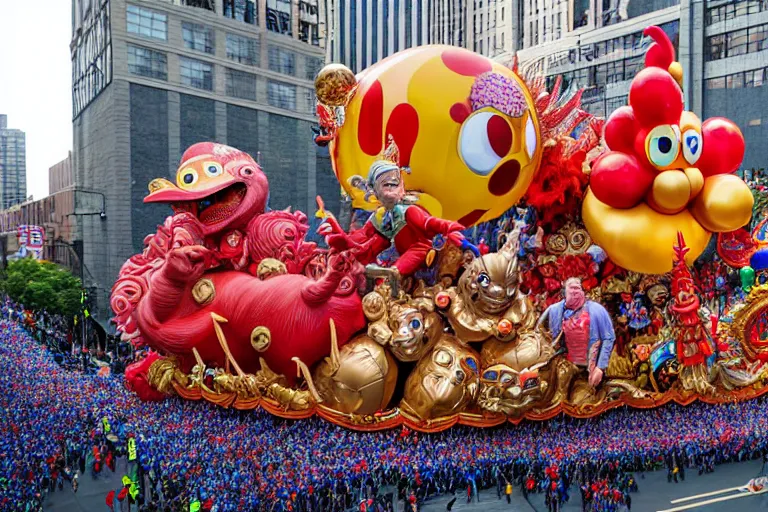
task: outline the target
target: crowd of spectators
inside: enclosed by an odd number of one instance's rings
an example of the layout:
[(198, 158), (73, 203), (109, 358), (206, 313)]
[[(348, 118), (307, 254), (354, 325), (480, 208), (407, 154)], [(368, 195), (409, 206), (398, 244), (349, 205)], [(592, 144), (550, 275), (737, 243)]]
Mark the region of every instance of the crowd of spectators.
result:
[[(672, 480), (711, 470), (720, 463), (758, 458), (767, 452), (768, 426), (764, 414), (767, 398), (717, 406), (695, 403), (686, 407), (671, 405), (651, 410), (620, 409), (586, 421), (564, 417), (541, 423), (529, 422), (490, 429), (455, 427), (438, 434), (424, 434), (404, 429), (372, 433), (353, 432), (318, 419), (291, 421), (273, 417), (262, 411), (243, 412), (221, 409), (207, 403), (168, 399), (159, 403), (141, 402), (124, 387), (121, 376), (89, 373), (57, 363), (52, 352), (33, 338), (15, 314), (5, 311), (0, 330), (0, 511), (40, 511), (47, 494), (76, 491), (78, 478), (96, 478), (101, 471), (115, 471), (115, 461), (127, 455), (129, 438), (134, 438), (136, 459), (128, 464), (129, 480), (138, 484), (133, 510), (163, 511), (214, 510), (218, 512), (253, 511), (339, 512), (348, 510), (385, 511), (393, 509), (392, 495), (412, 511), (432, 496), (454, 493), (458, 499), (475, 500), (480, 489), (495, 489), (500, 500), (507, 492), (542, 493), (550, 510), (555, 511), (575, 493), (581, 493), (584, 511), (628, 510), (642, 472), (666, 468)], [(116, 511), (133, 501), (127, 485), (104, 497)]]

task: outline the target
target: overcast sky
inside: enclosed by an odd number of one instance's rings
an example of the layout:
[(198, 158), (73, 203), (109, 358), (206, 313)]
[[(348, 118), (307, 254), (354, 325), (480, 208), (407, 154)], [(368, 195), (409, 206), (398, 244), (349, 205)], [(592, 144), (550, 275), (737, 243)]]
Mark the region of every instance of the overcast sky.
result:
[(48, 168), (64, 159), (72, 146), (71, 65), (69, 47), (71, 36), (71, 0), (0, 0), (0, 114), (8, 114), (8, 127), (26, 131), (27, 194), (39, 198), (48, 194)]

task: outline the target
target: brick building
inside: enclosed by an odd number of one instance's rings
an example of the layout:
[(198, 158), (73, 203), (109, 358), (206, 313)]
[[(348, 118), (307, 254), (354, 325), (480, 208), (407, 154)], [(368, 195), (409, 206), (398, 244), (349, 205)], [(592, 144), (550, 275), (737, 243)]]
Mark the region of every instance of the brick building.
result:
[(7, 255), (18, 251), (17, 232), (18, 225), (37, 225), (45, 228), (45, 247), (42, 258), (61, 264), (77, 275), (81, 275), (80, 261), (73, 246), (76, 239), (75, 193), (71, 168), (71, 151), (68, 157), (49, 169), (49, 195), (41, 199), (23, 202), (0, 212), (0, 234), (5, 240)]

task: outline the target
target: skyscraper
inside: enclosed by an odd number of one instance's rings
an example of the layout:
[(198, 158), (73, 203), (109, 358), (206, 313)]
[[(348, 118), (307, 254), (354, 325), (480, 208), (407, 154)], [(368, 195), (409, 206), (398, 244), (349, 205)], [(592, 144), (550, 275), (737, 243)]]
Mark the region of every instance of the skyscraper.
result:
[(327, 155), (315, 148), (311, 127), (315, 124), (314, 74), (325, 64), (325, 2), (316, 0), (73, 0), (71, 53), (73, 66), (73, 144), (72, 167), (76, 189), (75, 213), (85, 264), (100, 286), (92, 295), (97, 301), (97, 314), (106, 319), (108, 293), (124, 261), (143, 248), (143, 240), (172, 211), (165, 205), (143, 205), (148, 183), (155, 177), (174, 178), (182, 151), (198, 141), (216, 141), (244, 150), (259, 160), (270, 182), (270, 207), (315, 211), (315, 196), (322, 195), (329, 210), (337, 210), (341, 198)]
[(20, 130), (7, 128), (7, 115), (0, 114), (0, 200), (2, 209), (6, 209), (16, 204), (26, 201), (26, 162), (25, 133)]
[(353, 72), (357, 73), (388, 56), (405, 49), (429, 43), (429, 23), (432, 0), (333, 0), (328, 3), (333, 7), (329, 17), (331, 24), (331, 61), (346, 64)]

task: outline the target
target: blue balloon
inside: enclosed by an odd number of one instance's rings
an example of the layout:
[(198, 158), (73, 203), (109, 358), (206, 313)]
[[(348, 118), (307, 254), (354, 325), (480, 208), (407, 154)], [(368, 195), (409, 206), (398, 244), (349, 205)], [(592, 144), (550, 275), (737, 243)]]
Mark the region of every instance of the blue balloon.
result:
[(756, 271), (768, 269), (768, 249), (760, 249), (753, 254), (750, 261), (750, 266)]

